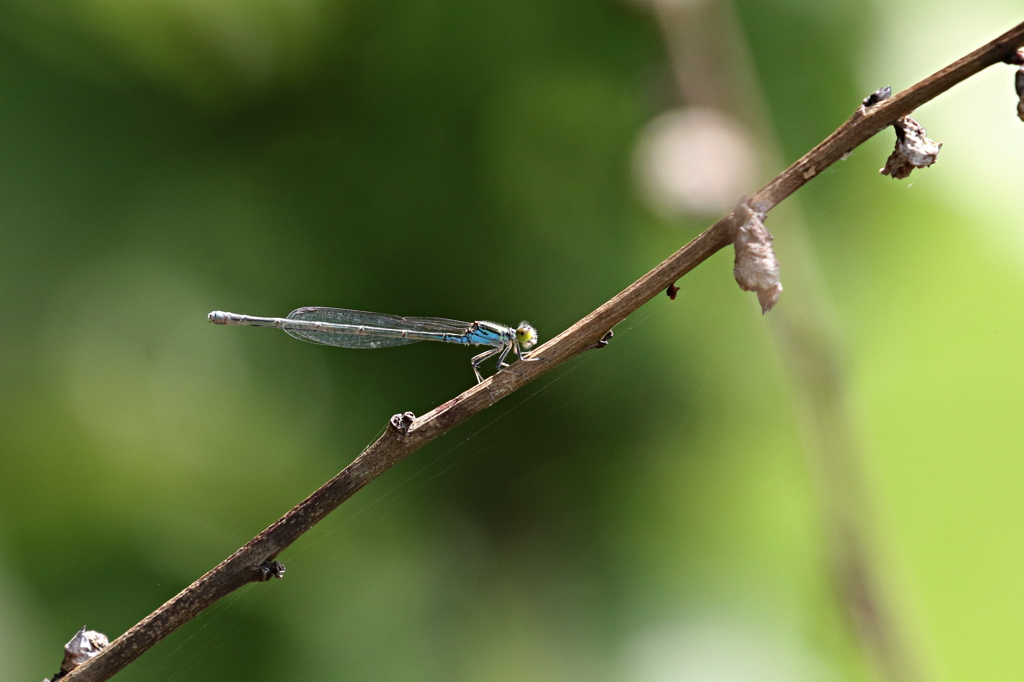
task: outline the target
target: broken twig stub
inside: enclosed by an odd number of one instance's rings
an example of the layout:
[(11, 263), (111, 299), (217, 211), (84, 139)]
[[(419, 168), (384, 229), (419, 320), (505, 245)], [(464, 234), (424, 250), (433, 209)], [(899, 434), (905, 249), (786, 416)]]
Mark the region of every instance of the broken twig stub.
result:
[(880, 88), (867, 97), (862, 101), (863, 107), (866, 108), (873, 106), (878, 103), (890, 98), (892, 91), (890, 86), (885, 86)]
[(88, 630), (84, 625), (64, 647), (65, 655), (59, 671), (51, 680), (59, 680), (70, 672), (97, 655), (110, 644), (106, 635), (98, 631)]

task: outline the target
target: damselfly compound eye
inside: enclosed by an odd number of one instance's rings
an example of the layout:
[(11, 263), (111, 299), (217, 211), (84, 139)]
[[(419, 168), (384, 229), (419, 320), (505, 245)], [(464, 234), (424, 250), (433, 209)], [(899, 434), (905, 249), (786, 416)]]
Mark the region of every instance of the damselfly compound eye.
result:
[(538, 335), (536, 329), (524, 320), (516, 330), (516, 338), (519, 345), (522, 350), (528, 350), (534, 347), (538, 341)]

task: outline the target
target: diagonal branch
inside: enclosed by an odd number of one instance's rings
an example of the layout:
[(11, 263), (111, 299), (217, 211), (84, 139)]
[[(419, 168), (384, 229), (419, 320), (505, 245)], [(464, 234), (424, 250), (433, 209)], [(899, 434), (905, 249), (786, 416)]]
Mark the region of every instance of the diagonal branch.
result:
[[(94, 658), (61, 678), (67, 682), (90, 682), (109, 679), (167, 635), (234, 590), (246, 584), (280, 576), (284, 568), (270, 562), (320, 520), (386, 470), (431, 441), (545, 373), (599, 343), (610, 329), (721, 249), (732, 243), (736, 228), (732, 212), (603, 305), (514, 365), (513, 370), (501, 372), (418, 418), (409, 413), (393, 416), (389, 429), (346, 468), (228, 558), (122, 635)], [(832, 134), (749, 198), (748, 205), (764, 214), (820, 172), (878, 132), (965, 79), (994, 64), (1012, 60), (1015, 50), (1024, 44), (1024, 23), (897, 95), (869, 107), (861, 107)]]

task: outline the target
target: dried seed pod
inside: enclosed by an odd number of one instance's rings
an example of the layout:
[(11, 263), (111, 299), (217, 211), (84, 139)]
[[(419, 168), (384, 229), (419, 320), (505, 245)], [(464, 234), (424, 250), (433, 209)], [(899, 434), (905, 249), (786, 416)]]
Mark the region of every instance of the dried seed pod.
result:
[(756, 292), (762, 309), (762, 314), (766, 313), (775, 305), (783, 288), (779, 279), (779, 266), (772, 245), (773, 238), (764, 226), (763, 222), (765, 214), (754, 211), (746, 202), (742, 202), (734, 211), (737, 226), (734, 241), (735, 256), (734, 267), (734, 277), (742, 290)]
[(1024, 65), (1017, 70), (1015, 78), (1015, 89), (1019, 99), (1017, 106), (1018, 117), (1024, 122)]
[(932, 140), (926, 136), (926, 130), (914, 119), (908, 116), (894, 123), (893, 126), (896, 131), (897, 140), (894, 151), (887, 160), (880, 173), (890, 175), (897, 180), (908, 177), (914, 168), (921, 168), (930, 166), (936, 161), (942, 143)]

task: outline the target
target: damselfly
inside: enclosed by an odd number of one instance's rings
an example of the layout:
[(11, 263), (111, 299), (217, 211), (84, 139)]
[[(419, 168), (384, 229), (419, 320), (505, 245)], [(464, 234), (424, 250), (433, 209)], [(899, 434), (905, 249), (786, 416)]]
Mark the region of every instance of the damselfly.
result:
[(426, 340), (467, 345), (493, 346), (492, 348), (471, 358), (471, 364), (478, 382), (483, 381), (478, 365), (491, 357), (498, 356), (498, 370), (506, 367), (505, 359), (512, 351), (521, 360), (523, 352), (535, 346), (538, 340), (537, 330), (524, 320), (516, 329), (488, 321), (464, 322), (445, 318), (423, 317), (403, 317), (394, 315), (327, 307), (304, 307), (293, 311), (285, 318), (258, 317), (218, 311), (211, 312), (208, 317), (211, 323), (226, 325), (253, 326), (280, 328), (295, 338), (314, 343), (347, 348), (373, 349), (402, 345)]

